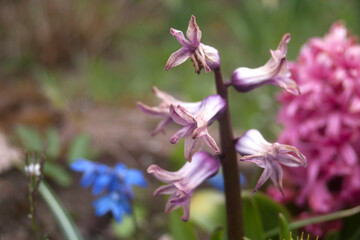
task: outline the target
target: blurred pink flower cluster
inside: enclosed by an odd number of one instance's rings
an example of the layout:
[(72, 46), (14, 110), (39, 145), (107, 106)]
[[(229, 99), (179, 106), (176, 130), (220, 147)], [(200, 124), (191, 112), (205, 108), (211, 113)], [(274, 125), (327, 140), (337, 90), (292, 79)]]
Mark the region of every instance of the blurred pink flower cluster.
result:
[(295, 187), (285, 187), (285, 192), (289, 192), (288, 196), (296, 197), (296, 203), (301, 206), (307, 207), (315, 214), (326, 213), (360, 204), (360, 46), (355, 37), (351, 36), (343, 24), (339, 22), (332, 26), (330, 32), (322, 38), (312, 38), (303, 46), (296, 62), (288, 64), (293, 78), (297, 83), (303, 95), (296, 96), (283, 92), (278, 99), (283, 104), (278, 117), (284, 126), (284, 130), (278, 142), (295, 145), (308, 158), (308, 167), (303, 169), (286, 169), (287, 178)]

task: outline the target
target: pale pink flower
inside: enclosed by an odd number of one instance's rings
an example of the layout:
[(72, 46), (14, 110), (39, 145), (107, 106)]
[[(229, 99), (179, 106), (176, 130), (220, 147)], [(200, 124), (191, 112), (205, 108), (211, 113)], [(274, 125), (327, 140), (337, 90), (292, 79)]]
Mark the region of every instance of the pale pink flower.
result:
[(175, 172), (170, 172), (163, 169), (156, 165), (152, 165), (148, 167), (147, 172), (151, 174), (161, 181), (167, 183), (167, 185), (161, 186), (154, 191), (154, 196), (161, 194), (171, 194), (165, 208), (165, 212), (168, 213), (180, 207), (183, 207), (183, 213), (182, 220), (187, 221), (190, 215), (190, 199), (195, 189), (208, 178), (216, 173), (220, 166), (220, 162), (209, 153), (207, 152), (196, 152), (192, 158), (192, 162), (186, 162), (184, 166), (179, 170)]
[(209, 125), (214, 121), (218, 119), (224, 111), (226, 104), (225, 100), (219, 95), (210, 95), (201, 101), (201, 104), (198, 110), (194, 113), (189, 112), (185, 107), (179, 104), (178, 106), (172, 105), (170, 107), (170, 115), (173, 121), (180, 125), (184, 126), (171, 137), (170, 142), (175, 145), (181, 139), (185, 137), (185, 145), (184, 152), (185, 158), (189, 161), (191, 161), (192, 156), (201, 146), (204, 142), (207, 145), (217, 153), (221, 152), (220, 151), (215, 141), (208, 132), (207, 127)]
[(184, 62), (190, 57), (195, 67), (195, 72), (199, 74), (202, 68), (204, 68), (206, 73), (216, 69), (220, 66), (220, 57), (218, 51), (214, 48), (201, 43), (200, 42), (202, 34), (196, 22), (195, 16), (192, 15), (190, 20), (186, 34), (188, 41), (185, 37), (182, 31), (171, 28), (170, 32), (177, 40), (182, 46), (179, 50), (173, 53), (169, 58), (165, 66), (165, 70), (169, 70), (169, 69), (179, 65)]
[(286, 93), (282, 93), (279, 99), (282, 105), (278, 118), (284, 126), (284, 131), (281, 135), (279, 141), (296, 146), (308, 159), (308, 167), (299, 171), (288, 170), (285, 175), (297, 188), (298, 192), (296, 201), (298, 205), (306, 206), (316, 213), (326, 213), (360, 204), (360, 72), (360, 46), (354, 37), (350, 36), (344, 25), (339, 22), (333, 25), (329, 33), (322, 38), (311, 38), (302, 48), (298, 60), (290, 65), (292, 76), (301, 89), (303, 95), (295, 97)]
[(283, 189), (283, 171), (281, 165), (284, 165), (290, 167), (306, 167), (307, 163), (305, 157), (293, 146), (276, 143), (270, 143), (265, 140), (259, 131), (255, 129), (250, 129), (242, 137), (237, 140), (235, 145), (236, 151), (242, 155), (246, 155), (239, 160), (244, 161), (252, 162), (264, 169), (264, 170), (253, 192), (257, 191), (270, 177), (274, 184), (279, 189), (283, 196), (285, 196)]
[(280, 87), (293, 94), (296, 95), (300, 94), (300, 91), (297, 85), (290, 77), (290, 73), (287, 67), (286, 63), (287, 45), (290, 40), (290, 34), (286, 33), (283, 37), (276, 50), (270, 50), (271, 56), (270, 60), (263, 66), (258, 68), (252, 68), (242, 67), (238, 68), (233, 72), (232, 77), (230, 81), (225, 84), (232, 85), (237, 91), (242, 92), (247, 92), (254, 89), (267, 84), (271, 84)]
[(162, 119), (159, 123), (156, 128), (151, 135), (155, 135), (160, 132), (164, 132), (166, 126), (173, 122), (170, 115), (170, 105), (180, 105), (184, 107), (191, 113), (197, 112), (200, 108), (201, 102), (183, 102), (176, 99), (168, 93), (161, 91), (156, 87), (153, 87), (152, 90), (155, 95), (163, 101), (157, 106), (151, 107), (141, 102), (137, 102), (137, 107), (143, 112), (153, 117), (162, 118)]

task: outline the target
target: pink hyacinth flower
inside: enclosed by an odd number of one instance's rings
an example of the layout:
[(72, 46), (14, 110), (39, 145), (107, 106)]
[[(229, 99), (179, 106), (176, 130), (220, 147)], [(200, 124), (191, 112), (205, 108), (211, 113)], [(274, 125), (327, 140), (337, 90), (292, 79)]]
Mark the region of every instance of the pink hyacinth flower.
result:
[(296, 95), (300, 94), (300, 91), (296, 83), (290, 77), (290, 73), (287, 67), (286, 63), (287, 45), (290, 40), (290, 34), (286, 33), (283, 37), (276, 50), (269, 50), (272, 56), (268, 62), (263, 66), (255, 69), (243, 67), (238, 68), (233, 72), (232, 77), (229, 83), (239, 92), (247, 92), (254, 89), (266, 84), (271, 84), (280, 87), (293, 94)]
[(165, 213), (168, 213), (180, 207), (183, 207), (183, 212), (182, 221), (188, 221), (190, 214), (190, 201), (193, 191), (203, 182), (208, 178), (216, 173), (220, 166), (220, 162), (207, 152), (197, 152), (193, 157), (191, 162), (186, 162), (184, 166), (179, 170), (175, 172), (170, 172), (163, 169), (156, 165), (151, 165), (146, 171), (151, 174), (159, 180), (168, 184), (157, 188), (154, 192), (154, 196), (161, 194), (171, 194), (165, 208)]
[(183, 126), (184, 126), (171, 137), (170, 142), (175, 144), (181, 139), (185, 137), (185, 145), (184, 154), (186, 159), (190, 162), (194, 153), (200, 148), (202, 143), (204, 143), (207, 145), (217, 153), (221, 152), (220, 151), (214, 139), (210, 135), (207, 130), (207, 126), (220, 117), (224, 110), (226, 105), (225, 100), (221, 96), (217, 95), (211, 95), (201, 101), (201, 104), (199, 109), (196, 113), (192, 113), (186, 109), (183, 105), (170, 105), (170, 114), (173, 121)]
[(236, 141), (235, 149), (244, 156), (239, 160), (244, 161), (252, 162), (264, 169), (264, 170), (253, 192), (257, 191), (270, 177), (274, 184), (280, 191), (284, 197), (285, 196), (282, 183), (283, 177), (283, 171), (280, 164), (290, 167), (306, 167), (307, 163), (305, 156), (300, 153), (297, 148), (293, 147), (293, 146), (276, 143), (270, 143), (265, 140), (259, 131), (255, 129), (252, 129), (248, 131), (240, 138)]
[(186, 35), (189, 40), (186, 39), (182, 31), (171, 28), (170, 32), (177, 40), (182, 46), (179, 50), (173, 53), (169, 58), (165, 66), (165, 70), (169, 70), (169, 69), (179, 65), (184, 62), (190, 57), (195, 67), (195, 72), (199, 74), (202, 68), (204, 68), (206, 73), (218, 68), (220, 64), (220, 57), (218, 51), (214, 48), (201, 43), (200, 42), (202, 34), (196, 22), (195, 16), (191, 16), (186, 34)]
[(311, 210), (312, 214), (328, 213), (360, 204), (360, 58), (360, 46), (355, 37), (350, 35), (343, 23), (337, 22), (331, 27), (330, 32), (323, 37), (310, 38), (301, 49), (297, 61), (291, 64), (290, 68), (293, 78), (302, 90), (302, 95), (297, 97), (285, 93), (281, 94), (279, 99), (282, 105), (278, 118), (284, 126), (284, 130), (280, 137), (280, 141), (295, 146), (309, 158), (309, 164), (307, 168), (297, 172), (287, 169), (284, 177), (288, 176), (296, 192), (296, 203)]
[(193, 102), (195, 103), (187, 102), (183, 102), (176, 99), (167, 93), (159, 90), (158, 88), (154, 87), (153, 86), (152, 90), (155, 95), (163, 101), (157, 106), (153, 107), (146, 105), (141, 102), (137, 102), (137, 105), (140, 110), (145, 113), (149, 115), (154, 117), (163, 118), (163, 120), (158, 124), (156, 128), (151, 135), (155, 135), (160, 132), (163, 132), (165, 127), (170, 124), (172, 120), (170, 116), (170, 111), (169, 109), (172, 104), (176, 105), (180, 105), (186, 108), (188, 112), (194, 113), (198, 111), (200, 107), (201, 103), (202, 102)]

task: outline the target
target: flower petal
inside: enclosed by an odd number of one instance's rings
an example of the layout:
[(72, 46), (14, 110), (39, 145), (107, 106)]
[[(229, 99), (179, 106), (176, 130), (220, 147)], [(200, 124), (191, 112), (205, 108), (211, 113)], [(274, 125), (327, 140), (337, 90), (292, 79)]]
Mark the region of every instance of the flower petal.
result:
[(199, 28), (196, 22), (196, 19), (194, 15), (192, 15), (190, 20), (189, 23), (188, 28), (186, 34), (187, 38), (192, 42), (193, 46), (197, 47), (199, 46), (202, 35), (202, 33)]
[(194, 124), (191, 124), (182, 128), (173, 135), (170, 140), (171, 143), (174, 144), (178, 143), (179, 140), (185, 136), (190, 135), (191, 135), (195, 128)]
[(282, 182), (283, 178), (283, 171), (281, 167), (278, 163), (274, 162), (270, 162), (269, 164), (271, 165), (271, 178), (274, 184), (280, 191), (285, 198), (285, 194), (283, 190), (283, 186)]
[(151, 135), (154, 136), (159, 133), (161, 132), (165, 132), (165, 127), (167, 126), (173, 121), (171, 117), (166, 117), (166, 118), (159, 122), (156, 128), (152, 133)]
[(199, 138), (195, 138), (195, 140), (191, 135), (187, 135), (185, 139), (184, 154), (185, 158), (190, 162), (191, 162), (193, 155), (200, 149), (202, 145), (202, 140), (201, 142)]
[(218, 50), (210, 46), (200, 43), (200, 47), (203, 49), (205, 56), (206, 63), (210, 68), (210, 69), (214, 70), (218, 68), (219, 68), (220, 64), (220, 56)]
[(172, 54), (169, 58), (166, 64), (165, 69), (167, 71), (171, 68), (175, 67), (186, 61), (190, 56), (192, 51), (185, 47), (182, 47), (177, 51)]
[(172, 28), (170, 28), (170, 34), (174, 36), (180, 44), (184, 47), (190, 48), (194, 48), (193, 44), (188, 40), (185, 37), (182, 31)]
[(244, 67), (239, 68), (234, 71), (232, 76), (231, 83), (235, 89), (241, 92), (246, 92), (266, 84), (270, 84), (278, 86), (282, 88), (295, 95), (300, 94), (300, 90), (295, 82), (289, 78), (290, 74), (286, 65), (286, 59), (287, 45), (290, 40), (290, 34), (285, 34), (282, 39), (276, 51), (270, 50), (272, 57), (264, 66), (257, 68), (252, 69)]
[(154, 191), (153, 195), (156, 196), (162, 194), (174, 194), (177, 190), (177, 188), (172, 184), (166, 184), (168, 185), (164, 185), (159, 187)]
[(213, 175), (218, 171), (220, 166), (220, 162), (209, 153), (204, 151), (198, 152), (193, 155), (191, 164), (190, 162), (184, 163), (189, 166), (187, 169), (186, 177), (182, 179), (178, 182), (174, 182), (174, 184), (178, 189), (182, 190), (187, 193), (191, 192), (196, 188), (204, 181), (208, 178)]
[(265, 157), (262, 153), (261, 155), (250, 155), (242, 156), (240, 159), (240, 161), (248, 162), (252, 162), (256, 164), (258, 166), (262, 168), (265, 168), (266, 166), (266, 155)]
[(267, 150), (271, 145), (270, 143), (265, 140), (259, 131), (255, 129), (251, 129), (246, 132), (242, 137), (237, 140), (235, 145), (236, 151), (243, 155), (254, 155), (263, 153), (267, 151)]
[(300, 152), (297, 148), (293, 146), (276, 143), (274, 143), (275, 148), (277, 153), (275, 157), (278, 162), (284, 165), (291, 167), (301, 167), (299, 166), (305, 167), (307, 166), (307, 162), (306, 157), (302, 154)]
[(154, 165), (149, 166), (147, 170), (148, 173), (151, 174), (159, 180), (166, 183), (169, 183), (180, 180), (183, 176), (183, 175), (180, 171), (180, 170), (176, 172), (170, 172), (165, 170), (158, 166), (153, 164)]
[(189, 124), (195, 123), (195, 119), (193, 117), (185, 108), (180, 105), (176, 106), (172, 105), (170, 105), (170, 115), (174, 122), (175, 122), (178, 124), (185, 126)]
[(219, 95), (210, 95), (201, 101), (200, 110), (196, 113), (194, 117), (198, 123), (198, 127), (203, 126), (205, 126), (218, 119), (224, 111), (226, 106), (226, 103), (224, 99)]
[(270, 165), (269, 167), (269, 163), (266, 162), (265, 165), (264, 171), (262, 173), (258, 181), (256, 186), (252, 192), (253, 194), (268, 180), (272, 174), (272, 169)]

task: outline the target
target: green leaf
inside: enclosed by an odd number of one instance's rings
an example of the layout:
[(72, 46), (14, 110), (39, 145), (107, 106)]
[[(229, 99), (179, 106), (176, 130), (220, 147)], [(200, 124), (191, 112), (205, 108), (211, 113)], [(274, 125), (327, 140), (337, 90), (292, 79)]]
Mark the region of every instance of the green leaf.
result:
[[(287, 221), (290, 221), (291, 219), (290, 215), (286, 208), (272, 199), (266, 195), (260, 192), (256, 192), (254, 196), (253, 196), (258, 205), (259, 210), (261, 217), (263, 225), (264, 231), (267, 231), (274, 228), (278, 227), (278, 215), (279, 213), (283, 214), (283, 215)], [(249, 192), (244, 192), (244, 194), (252, 194)]]
[(39, 133), (33, 129), (31, 128), (20, 125), (18, 125), (15, 130), (17, 135), (19, 136), (22, 143), (24, 147), (25, 148), (30, 151), (36, 151), (41, 152), (43, 148), (43, 145), (41, 137)]
[(46, 132), (47, 138), (47, 142), (46, 151), (49, 156), (53, 159), (55, 159), (59, 157), (61, 147), (60, 145), (60, 141), (58, 132), (55, 128), (51, 128)]
[(203, 190), (199, 190), (194, 193), (191, 200), (191, 213), (190, 220), (209, 234), (213, 232), (221, 226), (226, 226), (225, 201), (223, 193), (213, 189), (205, 189)]
[(196, 240), (198, 239), (195, 233), (194, 228), (191, 222), (185, 222), (181, 220), (182, 213), (182, 209), (178, 209), (168, 214), (170, 215), (169, 216), (169, 221), (170, 231), (174, 240), (185, 240), (183, 239), (190, 240)]
[(287, 219), (286, 219), (282, 213), (279, 213), (278, 218), (279, 216), (279, 240), (290, 240), (290, 231)]
[(39, 192), (55, 217), (61, 229), (64, 236), (67, 240), (82, 240), (83, 238), (66, 210), (54, 192), (45, 182), (46, 181), (42, 181), (39, 186)]
[(215, 230), (212, 235), (211, 234), (210, 240), (222, 240), (223, 238), (223, 229), (224, 228), (220, 227), (216, 229)]
[(123, 221), (120, 223), (115, 222), (117, 221), (113, 221), (112, 227), (114, 231), (115, 236), (119, 238), (129, 238), (134, 234), (135, 230), (135, 226), (132, 216), (127, 215), (123, 217)]
[(72, 182), (72, 178), (65, 168), (58, 164), (53, 162), (46, 161), (44, 165), (44, 175), (49, 178), (56, 182), (58, 184), (65, 187), (70, 185)]
[(90, 147), (89, 146), (90, 138), (88, 135), (82, 134), (78, 136), (71, 142), (70, 148), (68, 152), (67, 159), (70, 164), (78, 158), (85, 158), (90, 155), (89, 154)]
[(255, 200), (253, 197), (247, 194), (242, 195), (243, 210), (244, 228), (245, 236), (246, 236), (252, 239), (256, 239), (259, 240), (264, 239), (263, 231), (263, 227), (257, 202)]

